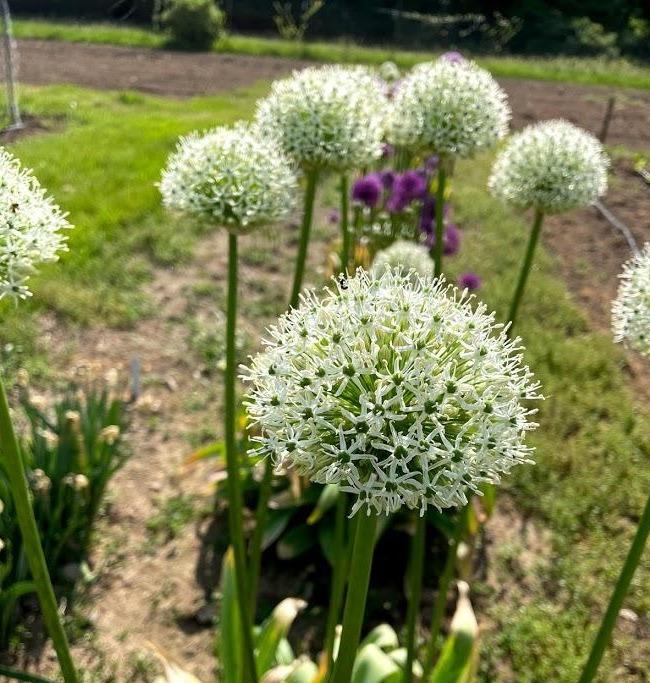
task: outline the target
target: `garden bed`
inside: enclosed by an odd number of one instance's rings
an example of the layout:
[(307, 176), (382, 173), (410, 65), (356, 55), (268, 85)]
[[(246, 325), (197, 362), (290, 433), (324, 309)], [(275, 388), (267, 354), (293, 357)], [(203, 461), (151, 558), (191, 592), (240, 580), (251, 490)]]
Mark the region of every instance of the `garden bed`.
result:
[[(112, 483), (108, 512), (101, 525), (91, 581), (74, 618), (75, 653), (93, 680), (150, 681), (154, 665), (146, 643), (162, 646), (205, 681), (213, 676), (213, 633), (205, 607), (204, 542), (211, 504), (209, 468), (183, 468), (183, 456), (220, 433), (220, 377), (201, 372), (203, 348), (190, 321), (205, 321), (224, 298), (225, 235), (193, 235), (183, 264), (164, 232), (155, 183), (161, 163), (177, 134), (251, 113), (254, 98), (246, 93), (174, 103), (138, 95), (103, 93), (74, 89), (46, 90), (62, 110), (74, 103), (74, 116), (60, 137), (37, 136), (20, 141), (17, 151), (38, 166), (63, 204), (70, 205), (82, 245), (95, 244), (82, 233), (101, 227), (137, 261), (148, 255), (146, 273), (126, 282), (147, 305), (134, 310), (96, 301), (119, 286), (70, 279), (65, 289), (47, 294), (50, 311), (37, 315), (38, 345), (50, 351), (50, 372), (60, 378), (81, 369), (99, 376), (116, 367), (126, 379), (136, 357), (141, 367), (142, 392), (133, 409), (130, 443), (134, 455)], [(596, 619), (605, 591), (596, 592), (578, 608), (572, 603), (578, 572), (564, 566), (551, 572), (552, 559), (563, 550), (555, 536), (568, 538), (564, 509), (580, 480), (572, 468), (589, 462), (588, 446), (605, 446), (609, 432), (637, 409), (619, 371), (624, 365), (605, 337), (591, 330), (608, 327), (608, 306), (620, 267), (628, 255), (623, 239), (591, 209), (548, 222), (545, 239), (558, 259), (543, 258), (531, 283), (531, 309), (539, 303), (538, 315), (521, 329), (531, 340), (531, 361), (549, 383), (552, 396), (542, 416), (551, 423), (539, 444), (542, 462), (531, 475), (517, 481), (488, 533), (488, 540), (507, 549), (493, 559), (481, 590), (509, 596), (494, 609), (477, 595), (479, 618), (487, 630), (484, 681), (498, 671), (498, 681), (570, 681), (583, 654), (591, 609)], [(299, 63), (280, 60), (152, 52), (145, 50), (25, 41), (20, 44), (25, 82), (73, 82), (98, 88), (140, 90), (180, 96), (224, 90), (282, 74)], [(500, 274), (519, 260), (524, 240), (524, 223), (498, 208), (483, 189), (490, 159), (481, 158), (462, 167), (453, 201), (467, 239), (459, 258), (484, 275), (489, 303), (503, 307), (512, 283), (498, 284)], [(285, 305), (291, 266), (285, 254), (295, 249), (295, 229), (273, 237), (242, 240), (242, 327), (253, 340)], [(619, 567), (606, 532), (626, 524), (647, 479), (647, 463), (626, 504), (608, 495), (624, 472), (603, 461), (595, 464), (607, 482), (598, 531), (578, 519), (573, 530), (581, 535), (574, 560), (601, 587)], [(609, 92), (603, 89), (508, 81), (517, 126), (536, 118), (564, 116), (597, 131)], [(648, 650), (646, 568), (630, 601), (639, 619), (618, 634), (613, 662), (607, 665), (617, 680), (645, 680)], [(650, 238), (650, 191), (632, 173), (629, 153), (617, 162), (607, 202), (641, 240)], [(611, 128), (610, 141), (635, 150), (648, 150), (647, 94), (623, 93)], [(96, 139), (103, 142), (91, 171), (104, 166), (111, 204), (86, 198), (104, 177), (85, 178), (88, 170), (73, 152)], [(325, 196), (311, 252), (310, 280), (322, 281), (325, 245), (335, 231), (323, 218), (330, 199)], [(572, 426), (553, 389), (566, 379), (585, 392)], [(519, 643), (548, 648), (546, 670), (523, 672)], [(614, 434), (629, 448), (631, 470), (647, 435)], [(308, 564), (290, 582), (309, 599), (310, 576), (319, 569)], [(79, 327), (69, 319), (76, 314), (66, 295), (76, 289), (88, 316)], [(27, 106), (46, 118), (41, 91), (27, 91)], [(589, 319), (587, 324), (556, 278), (561, 272)], [(287, 585), (262, 586), (268, 604), (287, 594)], [(555, 627), (580, 634), (567, 645), (555, 640)], [(576, 451), (574, 464), (552, 457), (565, 446)], [(558, 509), (541, 509), (554, 486), (558, 492)], [(639, 376), (650, 376), (648, 363), (627, 359)], [(513, 619), (521, 608), (528, 616), (516, 632)], [(583, 509), (597, 507), (599, 491), (593, 490)], [(101, 112), (110, 108), (118, 129), (106, 124)], [(114, 157), (116, 137), (130, 153)], [(131, 193), (144, 198), (139, 205), (124, 205)], [(463, 188), (466, 175), (478, 189), (473, 195)], [(108, 309), (117, 324), (100, 323)], [(578, 344), (584, 344), (584, 365), (578, 363)], [(124, 225), (133, 230), (132, 243), (124, 238)], [(38, 669), (53, 671), (45, 656)], [(66, 157), (59, 159), (60, 146), (67, 143)], [(303, 630), (304, 644), (309, 647), (311, 635)]]

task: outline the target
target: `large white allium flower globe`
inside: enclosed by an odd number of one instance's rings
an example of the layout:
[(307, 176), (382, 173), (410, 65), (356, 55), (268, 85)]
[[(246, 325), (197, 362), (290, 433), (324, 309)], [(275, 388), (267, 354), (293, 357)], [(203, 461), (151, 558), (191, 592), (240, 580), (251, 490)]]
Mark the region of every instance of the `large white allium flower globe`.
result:
[(32, 295), (27, 283), (39, 263), (57, 261), (59, 252), (65, 250), (66, 236), (62, 231), (72, 227), (61, 210), (47, 195), (30, 170), (21, 167), (19, 160), (3, 148), (0, 148), (0, 298), (9, 297), (17, 300)]
[(371, 268), (371, 274), (379, 276), (387, 269), (398, 268), (401, 273), (407, 275), (412, 271), (421, 276), (432, 276), (434, 271), (434, 265), (425, 246), (404, 240), (397, 240), (394, 244), (376, 253)]
[(638, 351), (643, 355), (650, 356), (650, 243), (646, 243), (642, 251), (627, 262), (620, 277), (621, 281), (617, 295), (612, 307), (612, 321), (615, 341), (625, 343)]
[(557, 213), (588, 205), (606, 192), (608, 160), (601, 144), (594, 136), (564, 120), (551, 120), (535, 124), (514, 135), (496, 159), (488, 184), (493, 195), (508, 203), (521, 208), (532, 207), (546, 213)]
[(320, 299), (313, 292), (303, 295), (300, 307), (287, 312), (270, 331), (265, 350), (254, 358), (245, 376), (253, 384), (246, 403), (252, 423), (261, 429), (258, 452), (273, 458), (278, 468), (291, 468), (319, 483), (336, 483), (355, 497), (352, 513), (365, 505), (378, 513), (395, 511), (403, 505), (424, 513), (429, 505), (439, 508), (464, 505), (481, 484), (495, 482), (514, 465), (529, 461), (531, 449), (524, 444), (524, 433), (537, 425), (528, 419), (533, 411), (523, 401), (539, 398), (530, 370), (523, 364), (517, 340), (509, 340), (502, 326), (480, 304), (441, 281), (386, 270), (379, 278), (360, 269), (355, 277), (339, 282)]
[(505, 93), (489, 73), (470, 61), (450, 61), (446, 59), (440, 59), (435, 62), (424, 63), (417, 66), (400, 81), (394, 93), (388, 120), (387, 142), (417, 151), (431, 152), (456, 157), (469, 157), (482, 150), (490, 149), (507, 134), (510, 112)]
[(194, 216), (206, 222), (223, 227), (234, 233), (245, 233), (260, 225), (267, 225), (286, 218), (295, 207), (297, 194), (297, 179), (291, 164), (276, 143), (248, 124), (241, 123), (231, 128), (219, 127), (202, 134), (193, 133), (181, 139), (163, 171), (160, 188), (165, 206)]
[(384, 130), (383, 124), (386, 101), (381, 80), (368, 69), (361, 67), (325, 66), (295, 72), (292, 77), (274, 82), (270, 95), (258, 104), (257, 121), (262, 130), (279, 141), (282, 148), (293, 160), (306, 170), (332, 169), (343, 170), (359, 168), (369, 165), (381, 155)]

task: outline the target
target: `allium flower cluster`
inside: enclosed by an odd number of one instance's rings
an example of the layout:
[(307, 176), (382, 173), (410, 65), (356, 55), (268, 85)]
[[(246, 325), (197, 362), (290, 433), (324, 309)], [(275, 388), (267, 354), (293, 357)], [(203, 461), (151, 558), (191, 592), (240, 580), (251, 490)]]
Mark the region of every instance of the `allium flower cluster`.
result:
[(607, 186), (607, 173), (608, 161), (601, 144), (594, 136), (566, 121), (560, 120), (550, 120), (530, 126), (512, 137), (495, 162), (488, 185), (492, 194), (506, 202), (521, 208), (533, 207), (546, 213), (558, 213), (589, 204), (605, 193)]
[(259, 225), (273, 223), (286, 218), (295, 206), (297, 193), (297, 179), (290, 162), (274, 141), (261, 135), (259, 131), (247, 124), (239, 124), (232, 128), (220, 127), (203, 134), (191, 134), (179, 141), (176, 151), (171, 155), (163, 172), (160, 188), (164, 204), (168, 207), (194, 216), (202, 220), (237, 233), (247, 232)]
[(57, 261), (58, 252), (65, 250), (66, 236), (62, 231), (72, 227), (58, 206), (48, 197), (38, 181), (29, 170), (22, 168), (19, 161), (4, 149), (0, 147), (0, 299), (7, 297), (15, 299), (25, 298), (31, 295), (27, 282), (38, 263)]
[(375, 256), (372, 264), (371, 273), (376, 276), (381, 276), (385, 270), (397, 268), (401, 274), (407, 275), (412, 271), (421, 276), (433, 276), (434, 264), (427, 250), (424, 246), (405, 240), (398, 240), (387, 248), (379, 251)]
[(528, 462), (532, 450), (524, 444), (524, 433), (537, 425), (528, 420), (533, 411), (523, 401), (539, 398), (530, 370), (523, 364), (518, 341), (509, 340), (502, 327), (486, 309), (442, 281), (386, 270), (380, 277), (370, 276), (360, 269), (356, 277), (340, 282), (320, 299), (313, 293), (304, 294), (300, 306), (286, 313), (270, 331), (265, 350), (254, 358), (245, 378), (253, 383), (246, 402), (252, 422), (261, 429), (258, 452), (272, 457), (278, 468), (290, 468), (320, 483), (336, 483), (355, 497), (352, 513), (365, 505), (378, 513), (395, 511), (404, 505), (424, 513), (429, 505), (438, 508), (464, 505), (482, 483), (495, 483), (516, 464)]
[(418, 65), (402, 80), (393, 96), (392, 105), (389, 115), (387, 138), (390, 143), (417, 151), (430, 152), (457, 157), (470, 157), (475, 153), (492, 147), (507, 133), (510, 116), (506, 95), (489, 73), (470, 61), (460, 60), (439, 59), (438, 61)]
[(379, 74), (382, 80), (388, 83), (393, 83), (396, 81), (398, 81), (401, 76), (400, 70), (398, 66), (392, 61), (384, 61), (379, 67)]
[(646, 243), (642, 251), (627, 262), (620, 277), (621, 281), (617, 295), (612, 307), (612, 322), (615, 341), (624, 342), (644, 355), (650, 356), (650, 243)]
[(270, 96), (258, 103), (257, 120), (260, 127), (267, 135), (275, 138), (290, 157), (304, 168), (342, 170), (366, 167), (382, 155), (384, 110), (387, 105), (381, 82), (370, 70), (360, 67), (326, 66), (319, 68), (308, 68), (297, 72), (290, 78), (273, 82)]
[(480, 288), (481, 284), (482, 284), (481, 279), (478, 275), (472, 272), (467, 272), (460, 275), (457, 280), (458, 286), (462, 289), (466, 289), (469, 291), (474, 291)]

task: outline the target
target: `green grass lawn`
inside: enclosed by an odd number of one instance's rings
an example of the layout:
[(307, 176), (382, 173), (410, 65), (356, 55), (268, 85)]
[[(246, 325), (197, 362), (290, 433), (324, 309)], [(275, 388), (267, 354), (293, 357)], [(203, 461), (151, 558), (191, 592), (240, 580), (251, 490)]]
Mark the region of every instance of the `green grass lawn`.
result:
[[(498, 77), (528, 78), (544, 80), (648, 89), (650, 85), (650, 67), (622, 59), (580, 58), (558, 57), (546, 58), (499, 56), (477, 56), (477, 61)], [(405, 69), (419, 62), (431, 59), (434, 55), (429, 52), (415, 52), (378, 47), (365, 47), (349, 43), (306, 42), (301, 43), (277, 39), (237, 35), (229, 35), (215, 44), (214, 50), (218, 52), (298, 58), (326, 62), (378, 64), (391, 59)], [(146, 29), (105, 23), (78, 23), (29, 19), (20, 19), (13, 22), (16, 37), (49, 39), (150, 47), (165, 47), (166, 36)]]
[[(557, 276), (553, 259), (542, 251), (531, 282), (519, 329), (527, 344), (527, 357), (542, 382), (547, 399), (540, 412), (541, 427), (533, 436), (537, 466), (522, 467), (508, 487), (519, 509), (550, 536), (548, 555), (539, 569), (527, 570), (497, 547), (492, 558), (503, 582), (527, 579), (521, 602), (500, 600), (487, 585), (475, 587), (481, 609), (499, 628), (483, 642), (482, 678), (494, 682), (498, 662), (505, 661), (519, 683), (574, 682), (593, 630), (617, 573), (650, 483), (650, 429), (646, 411), (636, 404), (625, 379), (623, 355), (604, 334), (593, 332)], [(0, 340), (47, 352), (37, 339), (29, 344), (37, 314), (44, 309), (66, 317), (71, 325), (97, 324), (126, 325), (151, 312), (141, 293), (155, 263), (171, 264), (191, 257), (197, 231), (163, 213), (155, 183), (178, 134), (251, 115), (254, 101), (266, 88), (262, 86), (247, 92), (176, 102), (130, 93), (94, 92), (71, 87), (25, 88), (24, 109), (52, 123), (53, 131), (24, 138), (10, 147), (35, 172), (69, 214), (76, 228), (70, 235), (70, 252), (34, 279), (34, 301), (26, 307), (3, 306)], [(490, 199), (485, 188), (491, 158), (461, 163), (454, 186), (454, 205), (458, 222), (466, 229), (466, 238), (455, 268), (476, 269), (486, 281), (482, 296), (503, 315), (513, 287), (515, 269), (524, 248), (527, 223)], [(650, 645), (626, 632), (618, 631), (613, 652), (603, 665), (602, 681), (641, 680), (650, 675)], [(645, 564), (636, 577), (627, 605), (640, 615), (646, 631), (650, 597), (650, 557), (646, 554)], [(624, 678), (619, 669), (623, 662), (637, 666), (638, 678)]]

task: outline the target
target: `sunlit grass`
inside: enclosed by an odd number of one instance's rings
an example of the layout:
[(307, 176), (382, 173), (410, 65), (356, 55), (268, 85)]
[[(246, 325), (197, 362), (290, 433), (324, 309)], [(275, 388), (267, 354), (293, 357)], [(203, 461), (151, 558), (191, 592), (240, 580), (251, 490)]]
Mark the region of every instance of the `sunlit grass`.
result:
[[(477, 61), (499, 77), (524, 78), (597, 85), (628, 87), (650, 89), (650, 67), (624, 59), (609, 60), (605, 58), (484, 56), (477, 55)], [(218, 52), (305, 59), (326, 62), (378, 64), (390, 59), (405, 68), (436, 56), (431, 52), (415, 52), (383, 47), (367, 47), (348, 42), (308, 42), (302, 43), (271, 38), (237, 35), (229, 35), (215, 43), (214, 50)], [(159, 33), (126, 25), (118, 25), (107, 23), (78, 23), (29, 19), (15, 20), (15, 32), (18, 37), (49, 39), (162, 48), (166, 42), (165, 36)]]

